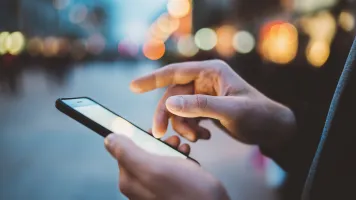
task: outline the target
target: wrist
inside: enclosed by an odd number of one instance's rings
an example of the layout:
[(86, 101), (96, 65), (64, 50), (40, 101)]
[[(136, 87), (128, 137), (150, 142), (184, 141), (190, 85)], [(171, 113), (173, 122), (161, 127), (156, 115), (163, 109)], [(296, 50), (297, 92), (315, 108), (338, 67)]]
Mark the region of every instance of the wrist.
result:
[(291, 140), (293, 139), (297, 131), (295, 130), (297, 129), (296, 120), (295, 116), (292, 110), (285, 106), (281, 104), (274, 101), (270, 100), (273, 105), (272, 114), (273, 112), (273, 117), (271, 117), (271, 121), (269, 121), (270, 125), (270, 130), (268, 134), (267, 132), (268, 137), (273, 138), (272, 140), (266, 140), (269, 142), (263, 143), (265, 142), (261, 142), (260, 146), (261, 146), (270, 152), (278, 151), (284, 146)]

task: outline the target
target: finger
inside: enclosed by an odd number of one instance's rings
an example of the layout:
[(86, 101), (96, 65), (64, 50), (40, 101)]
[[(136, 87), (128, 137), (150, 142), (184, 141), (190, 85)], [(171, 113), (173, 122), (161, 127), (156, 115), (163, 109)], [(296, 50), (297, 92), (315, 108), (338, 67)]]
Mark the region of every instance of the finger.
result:
[(134, 177), (124, 168), (120, 166), (119, 173), (119, 188), (120, 190), (124, 195), (130, 199), (154, 199), (155, 195), (146, 188)]
[(152, 131), (152, 135), (153, 133), (154, 137), (159, 138), (163, 137), (167, 130), (169, 119), (170, 114), (165, 105), (165, 102), (166, 100), (169, 96), (170, 91), (168, 88), (164, 95), (160, 100), (155, 111), (153, 119)]
[(177, 149), (179, 147), (180, 143), (180, 138), (178, 136), (174, 135), (175, 136), (172, 136), (165, 140), (165, 144), (166, 143), (173, 148)]
[(154, 193), (162, 188), (162, 183), (164, 186), (164, 180), (167, 176), (165, 170), (169, 169), (169, 165), (172, 159), (176, 159), (178, 158), (164, 157), (155, 155), (147, 152), (135, 145), (130, 139), (123, 135), (115, 134), (111, 134), (105, 138), (105, 143), (106, 147), (113, 157), (118, 160), (120, 166), (126, 169), (129, 174), (136, 178), (146, 188)]
[(171, 114), (167, 109), (165, 103), (166, 105), (166, 100), (171, 96), (176, 95), (180, 95), (193, 94), (194, 92), (194, 85), (192, 84), (188, 84), (184, 85), (178, 85), (172, 86), (168, 88), (163, 96), (160, 100), (157, 107), (154, 115), (153, 124), (153, 134), (156, 138), (160, 138), (163, 137), (167, 130), (169, 119), (169, 118)]
[(199, 134), (199, 138), (202, 139), (207, 140), (211, 138), (211, 134), (209, 130), (205, 128), (198, 125), (196, 129), (197, 129), (197, 131)]
[(201, 71), (206, 68), (202, 67), (206, 61), (201, 61), (199, 62), (188, 62), (172, 64), (166, 66), (150, 74), (137, 79), (132, 82), (130, 86), (131, 90), (138, 93), (141, 93), (153, 90), (159, 88), (174, 84), (187, 84), (191, 82), (196, 79)]
[(178, 149), (179, 151), (186, 155), (189, 155), (190, 153), (191, 148), (190, 147), (188, 144), (184, 144), (178, 147)]
[(205, 95), (182, 95), (178, 96), (173, 96), (168, 98), (166, 102), (166, 106), (169, 111), (173, 114), (178, 116), (190, 118), (202, 117), (206, 117), (221, 120), (229, 120), (230, 116), (234, 116), (234, 110), (236, 110), (235, 106), (235, 101), (234, 97), (221, 97)]
[(196, 142), (198, 138), (197, 135), (196, 131), (186, 122), (184, 118), (177, 116), (172, 116), (171, 123), (173, 130), (185, 138), (192, 142)]
[(146, 158), (144, 157), (150, 157), (154, 158), (155, 156), (150, 154), (141, 148), (134, 144), (132, 140), (125, 136), (120, 134), (111, 134), (105, 138), (105, 145), (109, 153), (116, 159), (117, 159), (121, 167), (123, 167), (129, 171), (132, 175), (137, 176), (136, 172), (138, 172), (144, 168)]
[(209, 130), (205, 128), (200, 126), (199, 123), (200, 119), (196, 118), (186, 118), (185, 120), (192, 129), (194, 129), (196, 136), (197, 134), (198, 139), (206, 139), (204, 140), (210, 139), (210, 132)]

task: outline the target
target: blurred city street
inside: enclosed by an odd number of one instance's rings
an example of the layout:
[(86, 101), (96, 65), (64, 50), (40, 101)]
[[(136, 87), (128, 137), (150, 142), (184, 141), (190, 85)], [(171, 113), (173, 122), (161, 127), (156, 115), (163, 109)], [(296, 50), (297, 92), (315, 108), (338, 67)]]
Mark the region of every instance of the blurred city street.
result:
[[(117, 165), (105, 150), (102, 138), (95, 133), (56, 110), (54, 103), (57, 98), (64, 97), (89, 96), (116, 112), (124, 116), (144, 129), (150, 128), (153, 112), (163, 90), (137, 95), (130, 92), (128, 85), (133, 78), (146, 73), (158, 67), (159, 63), (151, 62), (123, 62), (103, 63), (97, 62), (87, 64), (75, 65), (63, 77), (67, 80), (62, 84), (58, 84), (42, 70), (36, 69), (24, 70), (21, 75), (20, 90), (15, 94), (1, 94), (0, 99), (0, 158), (2, 162), (0, 184), (0, 199), (20, 200), (25, 199), (31, 200), (96, 199), (126, 199), (118, 192), (118, 172)], [(227, 188), (232, 199), (242, 199), (246, 200), (261, 199), (274, 199), (272, 190), (267, 188), (265, 173), (254, 168), (249, 160), (253, 149), (234, 141), (209, 123), (205, 123), (213, 132), (211, 141), (200, 141), (192, 145), (192, 156), (200, 162), (204, 168), (219, 178)]]

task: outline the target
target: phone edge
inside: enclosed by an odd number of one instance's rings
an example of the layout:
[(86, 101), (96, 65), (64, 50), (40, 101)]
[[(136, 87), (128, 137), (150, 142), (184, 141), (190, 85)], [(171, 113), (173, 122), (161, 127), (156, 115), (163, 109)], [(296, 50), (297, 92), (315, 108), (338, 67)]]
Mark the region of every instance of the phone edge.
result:
[[(55, 102), (55, 107), (61, 112), (83, 125), (96, 133), (105, 138), (106, 137), (113, 132), (111, 132), (111, 131), (102, 126), (98, 124), (92, 123), (92, 120), (79, 112), (75, 110), (63, 102), (63, 100), (68, 100), (82, 98), (86, 98), (92, 101), (106, 109), (116, 115), (124, 119), (137, 128), (148, 134), (158, 141), (163, 143), (173, 149), (177, 151), (179, 151), (167, 144), (163, 141), (154, 137), (146, 131), (142, 129), (125, 118), (112, 111), (103, 105), (101, 104), (89, 97), (73, 97), (71, 98), (58, 98)], [(180, 152), (181, 153), (186, 156), (190, 160), (200, 165), (200, 163), (196, 160), (192, 158), (184, 153)]]

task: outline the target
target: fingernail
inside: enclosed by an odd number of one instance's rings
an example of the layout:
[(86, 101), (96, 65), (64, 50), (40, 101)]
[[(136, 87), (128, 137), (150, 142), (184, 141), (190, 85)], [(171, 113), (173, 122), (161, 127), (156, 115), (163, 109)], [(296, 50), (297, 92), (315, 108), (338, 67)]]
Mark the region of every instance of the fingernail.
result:
[(107, 136), (104, 141), (105, 146), (110, 147), (115, 139), (115, 134), (111, 134)]
[(183, 98), (181, 97), (178, 96), (174, 97), (169, 97), (166, 102), (166, 106), (171, 110), (175, 111), (179, 111), (183, 109), (183, 103), (184, 105)]
[(187, 139), (191, 141), (191, 142), (195, 142), (196, 140), (196, 139), (195, 135), (191, 134), (188, 134), (187, 137)]
[(155, 138), (160, 138), (163, 136), (161, 135), (165, 135), (157, 131), (153, 131), (152, 133)]
[(130, 85), (130, 88), (133, 92), (138, 93), (142, 92), (141, 88), (137, 86), (133, 81)]

